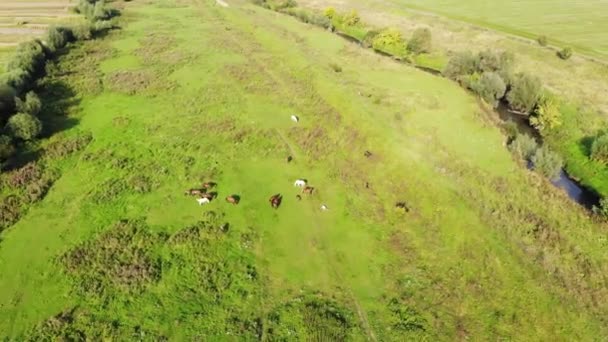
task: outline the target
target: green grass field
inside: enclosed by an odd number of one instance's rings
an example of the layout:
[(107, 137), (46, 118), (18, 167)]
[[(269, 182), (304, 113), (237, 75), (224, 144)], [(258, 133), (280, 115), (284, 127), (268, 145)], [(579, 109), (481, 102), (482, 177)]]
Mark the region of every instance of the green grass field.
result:
[[(62, 338), (170, 340), (360, 340), (383, 341), (424, 340), (591, 340), (608, 334), (606, 225), (594, 222), (564, 194), (514, 161), (503, 145), (505, 138), (473, 98), (453, 83), (374, 54), (325, 31), (240, 1), (223, 8), (210, 1), (188, 0), (130, 1), (123, 10), (121, 28), (102, 40), (89, 41), (61, 58), (38, 90), (47, 105), (41, 114), (52, 136), (41, 144), (45, 152), (37, 163), (57, 177), (46, 198), (29, 206), (17, 223), (1, 234), (0, 251), (0, 337), (10, 340), (40, 340)], [(216, 181), (219, 198), (202, 207), (182, 192), (207, 180)], [(318, 191), (297, 201), (293, 180), (305, 177)], [(89, 133), (92, 139), (82, 151), (63, 154), (54, 151)], [(4, 173), (0, 192), (3, 199), (14, 191), (15, 173)], [(278, 192), (285, 196), (280, 209), (272, 210), (267, 199)], [(242, 197), (238, 205), (227, 204), (223, 198), (233, 193)], [(407, 202), (408, 212), (394, 207), (400, 201)], [(293, 113), (302, 119), (296, 124), (289, 119)], [(341, 65), (342, 72), (335, 72), (329, 64)]]
[(538, 0), (530, 1), (494, 1), (472, 0), (465, 1), (447, 0), (419, 0), (403, 1), (399, 0), (394, 2), (413, 8), (426, 10), (487, 27), (533, 39), (545, 34), (552, 42), (562, 46), (571, 46), (582, 52), (605, 59), (608, 55), (608, 42), (606, 33), (608, 20), (608, 3), (601, 1)]

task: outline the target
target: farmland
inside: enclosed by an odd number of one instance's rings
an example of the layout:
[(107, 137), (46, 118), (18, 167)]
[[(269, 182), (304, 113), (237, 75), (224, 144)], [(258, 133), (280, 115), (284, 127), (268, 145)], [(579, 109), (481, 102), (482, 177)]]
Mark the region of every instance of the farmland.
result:
[(531, 1), (490, 1), (476, 0), (468, 1), (444, 0), (414, 0), (410, 1), (392, 1), (396, 4), (437, 13), (483, 26), (533, 39), (541, 35), (545, 35), (557, 45), (575, 47), (578, 51), (602, 58), (608, 58), (608, 44), (605, 33), (608, 28), (608, 3), (604, 1), (535, 0)]
[[(45, 198), (30, 205), (15, 224), (2, 233), (0, 251), (0, 337), (11, 340), (41, 340), (73, 337), (121, 340), (379, 340), (589, 340), (608, 334), (606, 229), (543, 178), (523, 167), (504, 147), (506, 137), (478, 101), (453, 82), (380, 56), (325, 31), (242, 1), (229, 1), (229, 8), (198, 0), (127, 1), (122, 9), (121, 27), (103, 39), (83, 42), (53, 63), (37, 90), (45, 105), (41, 117), (51, 133), (25, 157), (56, 176)], [(202, 206), (183, 192), (209, 180), (216, 183), (217, 198)], [(23, 182), (18, 169), (3, 174), (1, 196), (19, 191), (10, 185)], [(317, 189), (310, 197), (292, 185), (295, 179), (304, 178)], [(278, 192), (285, 198), (278, 209), (271, 208), (267, 199)], [(226, 203), (228, 194), (241, 197), (238, 205)], [(64, 152), (74, 141), (85, 142)]]
[(19, 42), (27, 41), (33, 37), (40, 37), (49, 25), (68, 22), (78, 17), (69, 12), (70, 0), (51, 0), (47, 1), (39, 0), (8, 0), (0, 2), (0, 73), (2, 70), (7, 58)]

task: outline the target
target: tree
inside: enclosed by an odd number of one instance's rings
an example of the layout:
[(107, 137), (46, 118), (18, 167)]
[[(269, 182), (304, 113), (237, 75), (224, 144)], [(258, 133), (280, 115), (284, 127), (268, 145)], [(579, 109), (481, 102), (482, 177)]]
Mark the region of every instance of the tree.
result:
[(425, 53), (430, 52), (432, 39), (431, 35), (431, 31), (427, 28), (419, 28), (414, 31), (412, 36), (407, 46), (407, 50), (415, 54)]
[(15, 105), (14, 100), (16, 93), (13, 88), (6, 84), (0, 84), (0, 123), (4, 123), (4, 122), (9, 116), (13, 110)]
[(472, 52), (468, 51), (463, 51), (455, 54), (449, 61), (442, 73), (447, 77), (456, 80), (460, 80), (461, 76), (473, 74), (477, 70), (478, 66), (478, 59)]
[(32, 140), (40, 134), (42, 129), (42, 125), (40, 121), (35, 117), (29, 114), (23, 113), (18, 113), (9, 118), (6, 128), (7, 130), (13, 137), (22, 139), (23, 140)]
[(538, 44), (542, 46), (547, 46), (548, 44), (548, 38), (544, 35), (542, 35), (537, 38), (537, 40)]
[(68, 40), (68, 36), (66, 31), (64, 28), (56, 27), (50, 27), (47, 32), (47, 40), (46, 38), (47, 45), (51, 52), (54, 52), (62, 48), (67, 44)]
[(337, 13), (335, 9), (332, 7), (327, 7), (324, 11), (324, 15), (329, 19), (331, 20), (335, 18), (333, 17), (336, 17)]
[(80, 41), (84, 40), (88, 40), (92, 38), (92, 29), (91, 24), (87, 23), (82, 23), (72, 27), (72, 32), (75, 39)]
[(552, 180), (558, 178), (559, 175), (563, 166), (563, 161), (561, 157), (556, 153), (551, 151), (545, 146), (537, 149), (531, 160), (533, 164), (534, 169)]
[(484, 72), (481, 76), (478, 81), (473, 83), (471, 86), (472, 90), (481, 96), (486, 102), (496, 105), (498, 100), (504, 96), (506, 90), (506, 86), (504, 81), (497, 73), (493, 72)]
[(593, 142), (591, 148), (591, 159), (600, 162), (604, 164), (608, 164), (608, 133), (604, 133), (596, 138)]
[(567, 60), (572, 56), (573, 52), (571, 48), (570, 47), (566, 47), (561, 50), (557, 52), (558, 57), (564, 60)]
[(377, 50), (381, 50), (396, 54), (397, 55), (405, 55), (405, 42), (402, 36), (402, 33), (398, 29), (390, 28), (382, 31), (375, 36), (372, 42), (372, 47)]
[(34, 91), (30, 91), (25, 95), (25, 100), (21, 100), (20, 98), (16, 97), (15, 99), (16, 107), (19, 112), (26, 113), (35, 116), (37, 116), (41, 110), (42, 104), (39, 98)]
[(7, 159), (8, 158), (14, 154), (15, 150), (11, 140), (10, 137), (4, 135), (0, 135), (0, 162)]
[(535, 107), (541, 95), (541, 81), (536, 77), (521, 73), (516, 76), (511, 86), (511, 89), (507, 95), (507, 99), (511, 107), (512, 108), (523, 113), (530, 113)]
[(342, 22), (347, 26), (358, 26), (360, 23), (360, 18), (357, 11), (353, 10), (347, 14), (342, 18)]
[(551, 97), (547, 96), (542, 96), (533, 114), (530, 118), (530, 124), (542, 133), (557, 127), (562, 124), (561, 119), (561, 113), (558, 105), (556, 100)]
[(518, 134), (514, 140), (509, 145), (509, 150), (523, 160), (529, 160), (534, 154), (537, 148), (537, 144), (534, 138), (529, 136), (525, 134)]

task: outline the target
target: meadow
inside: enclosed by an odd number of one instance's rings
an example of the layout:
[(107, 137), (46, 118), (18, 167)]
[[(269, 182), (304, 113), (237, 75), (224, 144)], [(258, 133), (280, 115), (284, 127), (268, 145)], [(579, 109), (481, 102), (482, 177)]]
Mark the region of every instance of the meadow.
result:
[(40, 37), (44, 34), (46, 29), (50, 25), (69, 22), (73, 20), (77, 20), (77, 16), (69, 11), (69, 7), (76, 3), (72, 0), (9, 0), (0, 2), (0, 72), (2, 72), (5, 62), (18, 44), (34, 37)]
[(608, 20), (608, 3), (601, 1), (538, 0), (530, 1), (490, 1), (476, 0), (466, 1), (444, 0), (415, 0), (411, 1), (394, 1), (394, 3), (412, 8), (425, 10), (486, 27), (532, 39), (543, 35), (547, 36), (552, 43), (559, 46), (570, 46), (581, 52), (603, 59), (608, 58), (608, 44), (605, 33)]
[[(527, 170), (504, 148), (505, 136), (475, 98), (452, 82), (383, 57), (321, 29), (241, 1), (228, 2), (229, 8), (198, 0), (150, 0), (124, 3), (120, 27), (103, 39), (81, 43), (52, 63), (37, 90), (45, 106), (40, 117), (54, 134), (33, 147), (23, 159), (54, 174), (54, 184), (42, 199), (26, 206), (18, 222), (1, 233), (0, 254), (0, 337), (11, 340), (97, 339), (136, 340), (414, 340), (589, 340), (608, 334), (606, 223), (597, 222), (545, 179)], [(0, 195), (5, 202), (17, 191), (11, 184), (28, 187), (38, 175), (23, 179), (21, 169), (3, 173)], [(183, 191), (214, 180), (219, 198), (201, 207)], [(293, 180), (304, 177), (318, 191), (299, 200)], [(278, 209), (271, 208), (267, 199), (278, 192), (285, 198)], [(225, 195), (240, 195), (238, 206), (224, 202)], [(294, 114), (300, 117), (298, 124), (289, 119)]]

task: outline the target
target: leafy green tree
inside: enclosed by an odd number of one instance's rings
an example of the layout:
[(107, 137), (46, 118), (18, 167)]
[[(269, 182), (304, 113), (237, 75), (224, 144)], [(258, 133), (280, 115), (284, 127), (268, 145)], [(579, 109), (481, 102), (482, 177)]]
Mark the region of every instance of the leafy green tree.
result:
[(449, 61), (442, 73), (447, 77), (455, 80), (459, 80), (462, 76), (474, 74), (477, 71), (479, 62), (477, 57), (473, 53), (469, 51), (463, 51), (455, 54)]
[(343, 16), (342, 20), (343, 24), (347, 26), (357, 26), (360, 24), (361, 20), (356, 10), (353, 10)]
[(75, 39), (79, 41), (86, 40), (88, 40), (92, 38), (92, 29), (91, 24), (87, 23), (82, 23), (72, 27), (72, 32)]
[(372, 42), (372, 47), (377, 50), (381, 50), (386, 51), (392, 53), (396, 55), (403, 55), (405, 52), (405, 42), (403, 38), (402, 33), (398, 29), (390, 28), (382, 31), (376, 35)]
[(57, 27), (50, 27), (47, 32), (47, 40), (46, 38), (48, 48), (53, 52), (57, 51), (59, 49), (64, 48), (68, 41), (68, 36), (67, 32), (65, 28)]
[(554, 98), (547, 96), (542, 96), (533, 114), (530, 118), (530, 124), (542, 133), (558, 127), (562, 124), (561, 119), (561, 113), (557, 102)]
[(419, 28), (414, 31), (412, 36), (407, 45), (407, 50), (415, 54), (418, 54), (430, 52), (432, 43), (432, 38), (430, 29), (426, 28)]
[(42, 105), (41, 101), (34, 91), (30, 91), (25, 95), (25, 100), (21, 100), (20, 98), (16, 97), (15, 99), (16, 107), (19, 112), (26, 113), (34, 116), (38, 115), (41, 109)]
[(42, 125), (39, 119), (29, 114), (23, 113), (19, 113), (9, 118), (6, 129), (13, 137), (22, 139), (23, 140), (32, 140), (40, 134), (42, 130)]
[(604, 133), (596, 138), (593, 142), (591, 148), (591, 159), (608, 165), (608, 133)]
[(557, 52), (558, 57), (564, 60), (568, 60), (572, 55), (573, 53), (572, 48), (568, 47), (566, 47), (561, 50)]
[(487, 102), (491, 104), (496, 105), (500, 99), (504, 96), (506, 89), (505, 83), (502, 79), (497, 73), (493, 72), (484, 72), (481, 76), (478, 81), (474, 82), (471, 86), (472, 90), (478, 94)]
[(335, 8), (331, 7), (327, 7), (323, 12), (324, 16), (331, 20), (335, 18), (337, 16), (337, 12), (336, 12)]
[(541, 81), (536, 77), (521, 73), (515, 77), (511, 86), (511, 90), (507, 93), (507, 99), (511, 107), (515, 110), (525, 113), (530, 113), (535, 107), (541, 96)]
[(556, 153), (548, 149), (548, 147), (544, 146), (537, 149), (533, 156), (531, 160), (534, 166), (534, 169), (545, 176), (551, 179), (555, 179), (558, 177), (563, 166), (563, 159)]
[(10, 137), (4, 135), (0, 135), (0, 161), (2, 161), (8, 158), (14, 154), (15, 150)]
[(15, 105), (14, 100), (16, 93), (13, 88), (6, 84), (0, 84), (0, 123), (3, 123), (9, 116), (13, 110)]
[(521, 159), (524, 160), (529, 160), (534, 154), (538, 146), (534, 138), (528, 135), (524, 134), (518, 134), (513, 141), (509, 144), (509, 150)]

